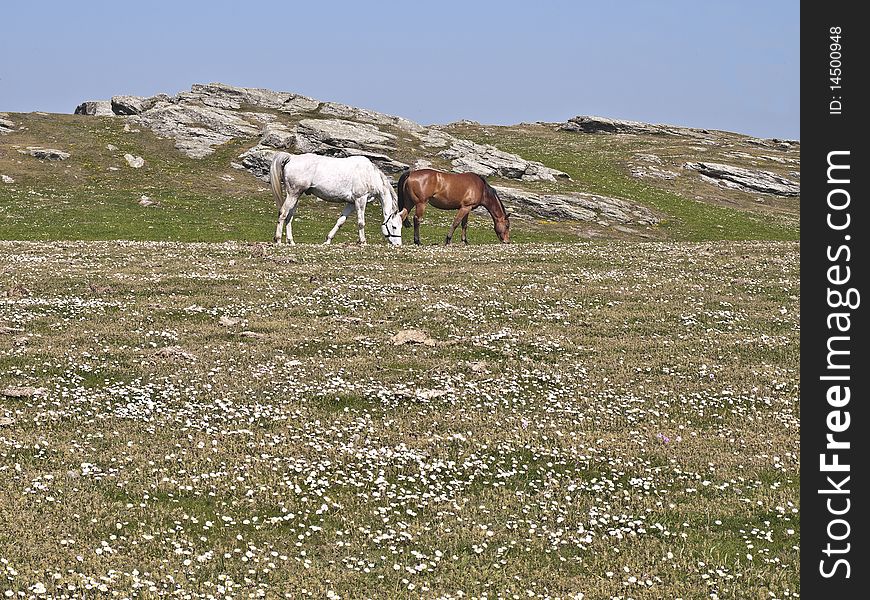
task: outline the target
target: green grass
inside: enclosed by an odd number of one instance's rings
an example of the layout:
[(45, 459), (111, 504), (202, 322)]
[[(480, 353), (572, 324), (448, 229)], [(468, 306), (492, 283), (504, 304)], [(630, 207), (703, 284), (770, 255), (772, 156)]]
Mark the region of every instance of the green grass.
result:
[[(0, 186), (0, 239), (69, 240), (120, 239), (190, 241), (271, 241), (277, 212), (266, 184), (229, 166), (241, 152), (255, 144), (257, 140), (235, 140), (217, 148), (214, 154), (200, 160), (187, 158), (174, 148), (173, 140), (156, 138), (150, 131), (124, 132), (121, 119), (33, 113), (9, 115), (23, 129), (0, 139), (0, 172), (15, 178), (15, 184)], [(690, 141), (664, 136), (622, 137), (565, 133), (543, 126), (486, 127), (464, 125), (451, 128), (452, 133), (509, 151), (570, 173), (572, 182), (540, 183), (494, 182), (548, 192), (585, 191), (626, 199), (654, 210), (662, 220), (659, 226), (640, 228), (634, 233), (581, 222), (551, 222), (535, 219), (513, 218), (512, 240), (518, 243), (567, 242), (590, 237), (646, 238), (696, 241), (711, 240), (797, 240), (799, 233), (797, 200), (769, 198), (759, 205), (752, 195), (702, 184), (685, 173), (673, 183), (635, 179), (627, 171), (636, 152), (658, 153), (672, 169), (689, 160), (717, 158), (708, 154), (701, 156)], [(314, 243), (322, 241), (338, 215), (340, 206), (303, 196), (293, 229), (297, 242)], [(454, 214), (430, 208), (421, 231), (425, 244), (442, 243)], [(472, 244), (498, 243), (489, 218), (473, 214), (468, 234)], [(71, 153), (71, 158), (61, 162), (46, 162), (18, 153), (18, 149), (30, 146), (53, 146)], [(390, 129), (401, 141), (395, 156), (408, 162), (428, 152), (403, 132)], [(366, 236), (373, 242), (380, 241), (380, 207), (368, 207)], [(140, 169), (129, 168), (121, 157), (125, 152), (145, 157), (146, 165)], [(721, 154), (741, 142), (733, 135), (717, 147), (712, 152)], [(346, 225), (336, 241), (355, 241), (355, 228)], [(158, 204), (144, 208), (136, 203), (145, 194)], [(411, 241), (411, 230), (405, 230), (405, 242)], [(434, 155), (435, 162), (444, 168), (443, 160)], [(734, 158), (719, 158), (734, 164)], [(119, 149), (107, 150), (108, 143)]]
[[(688, 182), (661, 182), (657, 185), (630, 176), (626, 166), (633, 155), (639, 152), (658, 154), (675, 160), (667, 168), (676, 169), (687, 160), (713, 160), (708, 156), (698, 154), (687, 141), (672, 136), (638, 136), (586, 135), (557, 131), (550, 127), (533, 126), (489, 127), (463, 125), (452, 128), (451, 132), (477, 142), (493, 144), (501, 149), (564, 171), (570, 175), (574, 182), (543, 185), (546, 190), (573, 189), (630, 200), (655, 210), (664, 216), (660, 227), (668, 238), (692, 241), (715, 240), (796, 240), (799, 236), (799, 226), (795, 218), (799, 205), (799, 199), (772, 200), (776, 206), (785, 205), (783, 209), (790, 219), (773, 218), (754, 205), (740, 210), (715, 203), (720, 196), (736, 204), (745, 193), (706, 188), (702, 197), (695, 198), (699, 188)], [(725, 158), (722, 162), (735, 163), (734, 158)], [(690, 177), (684, 174), (679, 179), (684, 180)]]

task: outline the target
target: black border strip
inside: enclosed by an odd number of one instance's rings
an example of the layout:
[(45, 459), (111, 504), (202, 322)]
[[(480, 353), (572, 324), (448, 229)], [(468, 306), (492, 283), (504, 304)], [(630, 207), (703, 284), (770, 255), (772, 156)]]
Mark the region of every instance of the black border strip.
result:
[[(863, 114), (868, 111), (866, 67), (868, 24), (857, 16), (859, 3), (804, 3), (801, 7), (801, 301), (801, 598), (867, 598), (870, 536), (867, 528), (868, 494), (870, 479), (867, 468), (870, 421), (868, 417), (866, 304), (870, 302), (865, 283), (869, 263), (866, 240), (870, 231), (867, 215), (867, 133)], [(847, 470), (832, 470), (831, 464), (849, 465)], [(829, 433), (835, 443), (828, 444)]]

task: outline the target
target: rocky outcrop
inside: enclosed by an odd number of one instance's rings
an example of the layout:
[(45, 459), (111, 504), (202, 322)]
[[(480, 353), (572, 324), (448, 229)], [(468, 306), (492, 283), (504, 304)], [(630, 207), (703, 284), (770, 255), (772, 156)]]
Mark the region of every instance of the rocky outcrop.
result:
[(262, 131), (262, 136), (260, 141), (260, 145), (280, 149), (288, 149), (294, 146), (296, 137), (294, 132), (290, 130), (287, 126), (280, 123), (275, 122), (265, 124)]
[(93, 116), (114, 116), (115, 114), (112, 110), (111, 101), (101, 100), (97, 101), (86, 101), (77, 106), (73, 114)]
[(451, 138), (449, 147), (438, 153), (440, 157), (450, 160), (455, 172), (471, 172), (483, 176), (496, 176), (527, 181), (534, 181), (538, 180), (555, 181), (556, 177), (568, 179), (568, 174), (548, 167), (538, 162), (528, 161), (516, 155), (502, 151), (490, 145), (479, 144), (463, 139)]
[[(158, 102), (154, 107), (130, 118), (131, 122), (147, 127), (159, 135), (175, 139), (177, 148), (192, 158), (201, 158), (214, 152), (214, 148), (236, 137), (251, 138), (259, 134), (261, 129), (260, 125), (252, 121), (256, 118), (262, 118), (253, 113), (241, 113), (190, 104)], [(243, 116), (254, 117), (247, 121)]]
[(220, 83), (194, 84), (189, 92), (181, 92), (175, 97), (176, 101), (182, 103), (199, 102), (207, 106), (224, 110), (239, 110), (246, 107), (255, 107), (275, 109), (292, 114), (315, 111), (321, 103), (317, 100), (289, 92), (280, 92), (259, 88), (247, 88), (232, 86)]
[(18, 152), (32, 156), (41, 160), (58, 161), (66, 160), (71, 156), (70, 153), (55, 149), (38, 147), (27, 147), (27, 149), (19, 149)]
[(270, 168), (272, 159), (277, 151), (276, 149), (258, 145), (250, 149), (239, 156), (240, 163), (232, 163), (233, 167), (245, 169), (261, 180), (268, 181)]
[(114, 114), (123, 116), (126, 115), (135, 115), (140, 114), (150, 109), (160, 102), (166, 103), (173, 101), (167, 94), (159, 94), (152, 97), (126, 96), (128, 95), (113, 96), (111, 100), (111, 109)]
[(768, 171), (754, 170), (724, 164), (708, 162), (686, 162), (684, 168), (696, 171), (712, 183), (738, 190), (784, 196), (800, 196), (800, 184), (791, 180)]
[[(291, 150), (339, 157), (360, 155), (368, 157), (386, 172), (393, 173), (406, 169), (408, 165), (394, 157), (399, 142), (397, 136), (417, 138), (429, 152), (425, 158), (433, 158), (434, 151), (451, 162), (454, 171), (532, 181), (568, 178), (567, 174), (493, 147), (457, 138), (435, 128), (425, 128), (407, 119), (335, 102), (323, 102), (293, 93), (212, 83), (192, 85), (191, 90), (172, 97), (162, 94), (150, 97), (114, 96), (110, 104), (112, 113), (126, 118), (125, 130), (133, 132), (132, 125), (144, 126), (163, 137), (174, 139), (177, 148), (191, 158), (201, 158), (213, 153), (216, 147), (233, 139), (260, 137), (258, 144), (240, 157), (240, 165), (261, 178), (264, 174), (264, 157), (271, 156), (269, 149)], [(105, 101), (85, 102), (76, 109), (81, 114), (105, 113)], [(274, 111), (303, 116), (293, 130)], [(253, 112), (258, 109), (267, 109), (273, 112)]]
[(578, 192), (563, 194), (539, 194), (508, 187), (494, 186), (506, 207), (512, 208), (518, 213), (549, 220), (576, 220), (594, 222), (603, 225), (619, 224), (624, 225), (650, 225), (658, 223), (659, 219), (648, 209), (625, 200), (592, 194)]
[(7, 115), (3, 114), (0, 114), (0, 135), (9, 133), (13, 130), (15, 126), (14, 122), (7, 118)]
[(311, 152), (325, 154), (331, 154), (331, 150), (337, 148), (346, 148), (367, 149), (377, 151), (391, 150), (395, 149), (395, 136), (381, 131), (375, 125), (336, 119), (306, 119), (299, 122), (296, 128), (296, 146), (300, 152)]
[(612, 119), (604, 117), (580, 115), (572, 118), (560, 125), (559, 129), (564, 131), (586, 133), (625, 134), (664, 134), (686, 136), (699, 138), (708, 137), (711, 133), (706, 130), (659, 124), (653, 124), (629, 120)]
[(404, 131), (418, 133), (423, 131), (424, 127), (416, 123), (405, 118), (381, 113), (344, 104), (332, 102), (325, 102), (320, 106), (319, 113), (324, 115), (346, 120), (351, 120), (370, 124), (392, 126)]

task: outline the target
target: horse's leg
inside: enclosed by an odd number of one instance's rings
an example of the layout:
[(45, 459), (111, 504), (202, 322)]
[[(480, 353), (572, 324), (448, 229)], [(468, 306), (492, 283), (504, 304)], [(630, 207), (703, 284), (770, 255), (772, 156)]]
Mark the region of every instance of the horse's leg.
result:
[(470, 213), (464, 216), (461, 222), (462, 234), (462, 242), (466, 245), (468, 245), (467, 232), (467, 228), (469, 216)]
[(286, 243), (290, 245), (295, 245), (292, 230), (292, 222), (298, 205), (299, 195), (292, 196), (288, 194), (284, 204), (285, 208), (289, 202), (290, 205), (286, 215)]
[[(295, 212), (298, 201), (299, 195), (288, 190), (283, 203), (279, 209), (279, 213), (274, 241), (277, 245), (281, 243), (284, 230), (284, 226), (289, 217), (292, 221), (292, 216)], [(289, 223), (287, 223), (287, 244), (293, 244), (292, 231)]]
[[(464, 221), (467, 223), (467, 220), (471, 207), (462, 206), (458, 210), (445, 240), (445, 245), (449, 245), (451, 241), (456, 228)], [(463, 240), (467, 243), (464, 232), (465, 228), (463, 226)]]
[(421, 202), (416, 204), (416, 208), (415, 215), (413, 220), (414, 230), (414, 243), (417, 245), (421, 245), (419, 230), (420, 224), (422, 223), (427, 203)]
[(362, 246), (366, 244), (365, 229), (365, 210), (368, 198), (364, 196), (354, 202), (355, 204), (357, 215), (359, 242)]
[(335, 225), (332, 229), (328, 234), (324, 244), (329, 244), (332, 240), (340, 228), (344, 223), (349, 215), (355, 210), (355, 204), (348, 202), (342, 211), (340, 216), (337, 221)]

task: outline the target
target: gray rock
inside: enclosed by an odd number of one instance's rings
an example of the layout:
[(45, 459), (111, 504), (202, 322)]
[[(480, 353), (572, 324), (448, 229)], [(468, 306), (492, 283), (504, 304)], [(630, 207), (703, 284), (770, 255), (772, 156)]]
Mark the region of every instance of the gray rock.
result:
[(124, 155), (125, 160), (130, 167), (138, 169), (144, 166), (145, 162), (144, 158), (130, 154), (129, 153)]
[(513, 208), (515, 212), (549, 220), (576, 220), (609, 224), (614, 222), (624, 225), (649, 225), (658, 223), (659, 219), (648, 209), (625, 200), (592, 194), (575, 192), (563, 194), (540, 194), (514, 188), (499, 186), (494, 186), (506, 207)]
[(370, 110), (339, 103), (331, 102), (326, 102), (321, 104), (319, 111), (321, 114), (345, 120), (349, 120), (378, 125), (385, 125), (392, 126), (405, 131), (417, 133), (421, 132), (425, 129), (420, 125), (402, 117), (385, 114)]
[(687, 162), (683, 167), (699, 172), (702, 176), (719, 185), (745, 191), (757, 192), (788, 197), (800, 195), (800, 184), (771, 172), (744, 168), (717, 163), (705, 162)]
[(170, 97), (164, 94), (160, 94), (152, 97), (145, 97), (121, 95), (112, 97), (111, 102), (111, 109), (114, 114), (119, 115), (136, 115), (146, 111), (153, 107), (159, 102), (170, 102)]
[(74, 111), (74, 114), (94, 116), (116, 116), (112, 109), (111, 101), (105, 100), (99, 100), (97, 101), (86, 101), (77, 106)]
[(582, 115), (571, 118), (565, 123), (561, 125), (560, 129), (566, 131), (573, 131), (587, 133), (619, 133), (646, 134), (663, 133), (658, 126), (637, 121), (612, 119), (604, 117)]
[(491, 176), (496, 175), (500, 177), (530, 181), (540, 180), (555, 181), (556, 177), (569, 178), (566, 173), (547, 167), (540, 163), (523, 159), (516, 155), (502, 151), (490, 145), (484, 145), (461, 139), (453, 138), (450, 147), (438, 153), (440, 157), (450, 160), (455, 172), (471, 172), (484, 176)]
[(290, 131), (288, 127), (280, 123), (267, 123), (263, 129), (260, 145), (275, 148), (284, 149), (288, 149), (293, 147), (295, 143), (295, 136), (294, 132)]
[(234, 163), (230, 165), (236, 168), (242, 168), (249, 171), (256, 177), (267, 182), (272, 159), (277, 150), (262, 146), (255, 146), (239, 156), (240, 163)]
[(214, 152), (214, 147), (227, 142), (235, 137), (252, 138), (261, 132), (259, 127), (241, 118), (237, 113), (210, 107), (178, 103), (160, 102), (144, 113), (130, 117), (131, 122), (147, 127), (159, 135), (175, 139), (177, 148), (192, 158), (201, 158)]
[(660, 124), (653, 124), (630, 120), (611, 119), (605, 117), (581, 115), (572, 118), (560, 125), (559, 129), (564, 131), (586, 133), (633, 134), (664, 134), (684, 136), (699, 138), (709, 138), (711, 133), (707, 130)]
[(3, 174), (1, 175), (0, 176), (0, 181), (1, 181), (5, 184), (10, 184), (15, 183), (15, 179), (10, 176), (8, 176), (4, 174)]
[(56, 161), (65, 160), (71, 156), (70, 153), (55, 149), (38, 147), (27, 147), (27, 150), (18, 150), (19, 153), (26, 154), (42, 160)]
[(450, 146), (457, 138), (447, 133), (434, 128), (429, 128), (419, 134), (415, 134), (418, 139), (420, 139), (425, 148), (444, 148)]
[(7, 118), (5, 114), (0, 117), (0, 134), (5, 134), (9, 133), (14, 130), (15, 123)]
[(299, 122), (296, 128), (296, 146), (302, 152), (328, 153), (329, 149), (324, 146), (329, 146), (333, 148), (354, 148), (376, 150), (389, 150), (394, 148), (393, 143), (395, 136), (381, 131), (373, 125), (337, 119), (306, 119)]
[(296, 98), (305, 98), (288, 92), (278, 92), (266, 89), (238, 87), (220, 83), (211, 83), (209, 84), (196, 84), (192, 85), (190, 92), (180, 94), (176, 97), (181, 101), (197, 100), (208, 106), (216, 108), (237, 110), (245, 106), (280, 109), (287, 103)]

